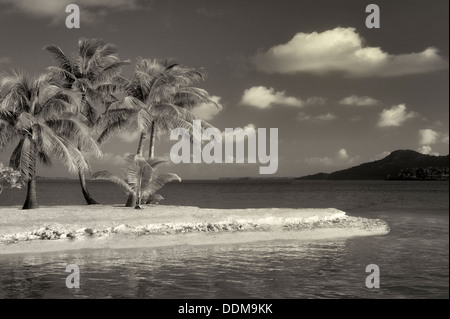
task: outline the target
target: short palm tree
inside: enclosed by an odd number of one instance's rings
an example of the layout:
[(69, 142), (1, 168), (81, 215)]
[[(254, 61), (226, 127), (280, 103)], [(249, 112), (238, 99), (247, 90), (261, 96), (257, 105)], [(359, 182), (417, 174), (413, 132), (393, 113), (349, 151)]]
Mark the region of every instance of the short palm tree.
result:
[(22, 177), (27, 183), (27, 197), (22, 209), (32, 209), (38, 207), (36, 195), (36, 165), (38, 160), (47, 165), (51, 165), (53, 156), (59, 159), (73, 172), (85, 172), (89, 170), (88, 162), (76, 145), (99, 156), (102, 154), (95, 141), (90, 137), (89, 132), (79, 114), (72, 111), (79, 106), (80, 98), (78, 94), (72, 91), (64, 89), (60, 80), (48, 73), (44, 74), (37, 79), (32, 79), (27, 74), (14, 72), (10, 75), (6, 75), (1, 83), (0, 92), (4, 92), (4, 97), (0, 105), (0, 151), (5, 149), (8, 144), (19, 141), (12, 154), (9, 165), (13, 168), (20, 170)]
[[(66, 56), (59, 46), (53, 45), (46, 46), (44, 49), (50, 52), (59, 65), (49, 67), (48, 70), (54, 73), (61, 75), (65, 81), (65, 87), (81, 94), (81, 102), (79, 111), (86, 119), (85, 124), (92, 128), (96, 122), (98, 117), (98, 113), (95, 106), (99, 104), (105, 105), (116, 100), (113, 94), (123, 89), (124, 79), (120, 76), (123, 66), (130, 64), (129, 60), (123, 61), (119, 59), (118, 51), (117, 47), (110, 43), (107, 43), (99, 39), (91, 39), (81, 38), (78, 42), (78, 46), (71, 56)], [(88, 205), (98, 204), (96, 200), (92, 197), (88, 190), (83, 172), (79, 170), (78, 174), (83, 194)], [(87, 151), (80, 147), (79, 151)]]
[[(155, 157), (154, 150), (156, 137), (159, 132), (168, 132), (172, 129), (179, 127), (186, 128), (192, 132), (192, 122), (196, 118), (192, 112), (192, 108), (202, 103), (212, 103), (219, 107), (221, 106), (211, 99), (207, 91), (190, 85), (203, 79), (203, 75), (201, 71), (181, 65), (170, 59), (139, 59), (136, 64), (135, 71), (126, 86), (127, 97), (122, 101), (112, 103), (99, 121), (99, 125), (104, 129), (98, 140), (99, 144), (105, 142), (111, 135), (126, 129), (132, 129), (140, 133), (137, 154), (142, 155), (143, 151), (143, 144), (147, 134), (150, 134), (149, 159)], [(135, 200), (131, 192), (126, 206), (134, 206)], [(206, 122), (204, 126), (210, 126)]]
[(170, 173), (162, 174), (157, 174), (157, 166), (164, 163), (165, 161), (158, 159), (154, 159), (146, 160), (142, 155), (136, 154), (138, 155), (129, 155), (127, 158), (126, 179), (106, 171), (97, 172), (93, 174), (92, 179), (97, 180), (105, 180), (113, 182), (122, 187), (128, 194), (131, 193), (135, 194), (137, 201), (135, 206), (136, 210), (141, 208), (141, 200), (157, 195), (156, 192), (162, 188), (166, 184), (172, 181), (182, 181), (178, 175)]

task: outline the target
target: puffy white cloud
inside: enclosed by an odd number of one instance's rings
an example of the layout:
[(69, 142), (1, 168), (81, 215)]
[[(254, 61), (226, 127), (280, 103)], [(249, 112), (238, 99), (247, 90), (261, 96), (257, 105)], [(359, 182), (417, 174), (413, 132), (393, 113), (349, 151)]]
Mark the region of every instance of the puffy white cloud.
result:
[(351, 77), (386, 77), (425, 73), (447, 68), (449, 63), (439, 55), (437, 49), (430, 47), (421, 52), (395, 55), (384, 52), (381, 48), (365, 46), (365, 40), (352, 28), (346, 28), (339, 27), (324, 32), (298, 33), (287, 43), (274, 46), (265, 52), (260, 51), (251, 59), (258, 71), (269, 73), (293, 74), (301, 72), (313, 74), (326, 74), (332, 72), (339, 72)]
[(263, 86), (256, 86), (245, 90), (240, 103), (262, 109), (270, 108), (274, 105), (282, 105), (300, 107), (304, 106), (304, 102), (298, 98), (289, 96), (287, 96), (285, 91), (276, 91), (272, 88), (267, 88)]
[(94, 23), (99, 18), (105, 15), (105, 9), (110, 9), (122, 11), (125, 10), (134, 10), (139, 9), (138, 0), (79, 0), (75, 2), (71, 0), (4, 0), (0, 0), (0, 3), (5, 3), (10, 5), (16, 10), (38, 17), (50, 17), (53, 23), (64, 20), (67, 16), (65, 9), (67, 5), (73, 3), (79, 5), (83, 17), (82, 22), (85, 23)]
[[(192, 109), (192, 113), (199, 118), (203, 120), (209, 121), (213, 119), (221, 110), (221, 109), (217, 107), (214, 103), (204, 103)], [(212, 96), (211, 99), (212, 100), (217, 103), (220, 103), (221, 97), (216, 96)]]
[(255, 86), (245, 90), (241, 99), (240, 104), (245, 105), (252, 106), (257, 108), (264, 109), (270, 108), (275, 105), (280, 105), (296, 107), (302, 107), (308, 105), (323, 105), (326, 103), (327, 99), (323, 97), (310, 97), (305, 100), (303, 100), (300, 98), (287, 95), (285, 91), (277, 91), (273, 88), (269, 88), (262, 86)]
[(393, 106), (389, 109), (385, 109), (381, 112), (378, 124), (379, 127), (396, 127), (400, 126), (409, 119), (415, 118), (418, 114), (414, 112), (408, 112), (405, 104), (401, 104), (399, 105)]
[(436, 143), (440, 135), (440, 133), (435, 131), (431, 129), (423, 129), (419, 131), (420, 141), (420, 145), (431, 145)]
[(339, 159), (343, 159), (344, 160), (349, 158), (349, 156), (346, 150), (347, 149), (342, 149), (338, 151), (338, 155), (337, 155)]
[(449, 144), (449, 136), (447, 133), (447, 135), (443, 137), (442, 142), (448, 144)]
[(304, 112), (299, 112), (297, 118), (298, 121), (305, 122), (326, 122), (331, 121), (337, 118), (337, 116), (329, 112), (329, 113), (319, 115), (315, 115), (315, 116), (307, 114)]
[(431, 146), (427, 145), (423, 145), (417, 149), (417, 153), (418, 152), (422, 154), (435, 156), (439, 156), (440, 154), (436, 152), (433, 152)]
[(346, 97), (339, 101), (339, 104), (343, 105), (352, 106), (375, 106), (380, 104), (381, 102), (371, 97), (367, 96), (362, 96), (353, 95)]

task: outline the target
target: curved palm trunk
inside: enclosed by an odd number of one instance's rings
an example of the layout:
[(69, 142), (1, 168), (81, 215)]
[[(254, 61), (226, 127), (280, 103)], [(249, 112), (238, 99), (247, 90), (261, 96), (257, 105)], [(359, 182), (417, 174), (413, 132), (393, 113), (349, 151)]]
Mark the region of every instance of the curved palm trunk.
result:
[[(37, 200), (36, 187), (36, 158), (34, 155), (33, 158), (34, 158), (30, 164), (32, 176), (28, 179), (27, 186), (27, 191), (26, 200), (22, 208), (23, 210), (34, 209), (39, 208)], [(36, 155), (36, 149), (35, 145), (32, 144), (32, 150)]]
[[(136, 205), (138, 201), (138, 197), (136, 193), (137, 192), (131, 192), (128, 197), (127, 201), (125, 205), (127, 207), (136, 207)], [(143, 143), (147, 134), (143, 133), (140, 136), (137, 152), (137, 154), (142, 156), (143, 152)], [(140, 197), (139, 199), (139, 205), (140, 203)]]
[(79, 170), (78, 172), (79, 178), (80, 183), (83, 195), (87, 203), (87, 205), (97, 205), (99, 204), (90, 194), (88, 190), (86, 182), (84, 173), (83, 172)]
[[(88, 190), (85, 178), (85, 176), (84, 172), (79, 169), (78, 172), (80, 185), (82, 190), (82, 193), (84, 197), (87, 204), (88, 205), (98, 205), (99, 203), (91, 196), (89, 191)], [(83, 91), (81, 100), (82, 104), (86, 103), (86, 95), (84, 91)], [(81, 151), (80, 147), (77, 149)], [(84, 116), (83, 112), (82, 113)]]

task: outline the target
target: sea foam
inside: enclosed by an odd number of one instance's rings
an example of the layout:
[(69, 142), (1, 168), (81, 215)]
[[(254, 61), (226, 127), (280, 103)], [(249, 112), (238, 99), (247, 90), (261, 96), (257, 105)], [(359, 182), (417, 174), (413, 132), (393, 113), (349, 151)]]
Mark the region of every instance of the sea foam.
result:
[[(217, 209), (202, 209), (194, 207), (179, 207), (162, 206), (145, 211), (127, 210), (116, 207), (109, 209), (105, 207), (90, 209), (83, 208), (76, 223), (64, 223), (64, 216), (69, 214), (73, 217), (73, 212), (76, 208), (68, 208), (59, 214), (57, 222), (45, 222), (45, 215), (49, 218), (54, 215), (50, 208), (42, 209), (36, 212), (34, 216), (41, 215), (39, 220), (42, 224), (30, 226), (26, 230), (13, 233), (0, 232), (0, 254), (3, 247), (19, 243), (42, 241), (63, 242), (77, 242), (89, 239), (107, 239), (111, 242), (116, 238), (124, 239), (145, 238), (166, 245), (173, 243), (190, 243), (183, 235), (192, 234), (204, 235), (211, 234), (215, 235), (211, 243), (216, 243), (218, 237), (222, 236), (227, 238), (233, 235), (233, 242), (246, 241), (250, 237), (244, 234), (252, 233), (254, 238), (260, 238), (265, 240), (278, 239), (303, 239), (382, 235), (389, 233), (389, 227), (386, 222), (380, 219), (371, 219), (349, 216), (344, 212), (333, 208), (327, 209), (237, 209), (233, 210)], [(94, 224), (91, 219), (86, 217), (86, 210), (92, 210), (92, 216), (96, 216)], [(176, 239), (164, 244), (164, 236), (177, 236)], [(201, 242), (206, 245), (211, 237), (207, 237)]]

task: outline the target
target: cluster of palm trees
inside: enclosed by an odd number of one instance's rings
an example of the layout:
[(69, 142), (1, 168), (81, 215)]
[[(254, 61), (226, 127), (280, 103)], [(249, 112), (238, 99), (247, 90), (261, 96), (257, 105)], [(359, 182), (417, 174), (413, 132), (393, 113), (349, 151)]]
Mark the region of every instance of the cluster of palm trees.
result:
[[(145, 140), (149, 136), (149, 153), (146, 159), (148, 165), (159, 161), (155, 159), (154, 149), (157, 136), (178, 127), (186, 128), (192, 131), (192, 124), (195, 117), (191, 111), (196, 106), (202, 103), (212, 103), (219, 107), (211, 98), (208, 92), (192, 85), (204, 79), (203, 71), (181, 65), (172, 59), (138, 59), (131, 77), (127, 78), (122, 75), (123, 67), (130, 64), (130, 60), (120, 60), (117, 47), (101, 40), (81, 38), (75, 50), (71, 55), (66, 55), (58, 46), (52, 45), (43, 48), (52, 55), (58, 65), (48, 67), (45, 73), (35, 79), (25, 73), (15, 72), (2, 75), (0, 90), (0, 152), (12, 143), (17, 143), (10, 159), (10, 167), (20, 171), (23, 179), (27, 184), (27, 194), (23, 209), (38, 208), (36, 196), (36, 168), (38, 161), (45, 165), (51, 165), (53, 159), (60, 159), (71, 172), (78, 174), (82, 191), (87, 204), (98, 204), (89, 192), (86, 182), (86, 177), (91, 171), (87, 155), (102, 156), (100, 146), (112, 136), (127, 130), (132, 130), (140, 135), (135, 158), (135, 166), (142, 167), (143, 150)], [(127, 206), (135, 206), (139, 192), (131, 179)]]

